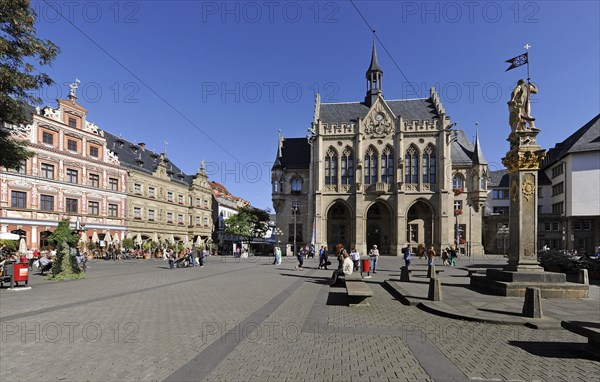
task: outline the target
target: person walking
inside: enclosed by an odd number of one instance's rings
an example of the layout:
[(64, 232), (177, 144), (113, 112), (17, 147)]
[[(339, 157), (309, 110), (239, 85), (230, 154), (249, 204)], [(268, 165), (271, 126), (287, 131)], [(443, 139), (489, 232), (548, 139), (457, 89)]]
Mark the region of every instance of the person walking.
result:
[(379, 252), (377, 246), (378, 245), (373, 245), (373, 246), (369, 253), (371, 265), (371, 269), (372, 273), (377, 273), (376, 270), (377, 262), (378, 264)]
[(448, 257), (448, 251), (446, 249), (442, 249), (441, 257), (443, 262), (443, 265), (447, 266), (448, 264), (449, 266)]
[(408, 269), (410, 265), (411, 261), (412, 251), (410, 245), (410, 243), (407, 243), (405, 248), (403, 250), (403, 258), (405, 262), (405, 267)]
[(281, 248), (279, 247), (275, 247), (275, 258), (274, 265), (279, 265), (281, 264), (282, 256)]
[(436, 253), (433, 247), (433, 245), (431, 245), (428, 250), (427, 253), (427, 265), (430, 266), (435, 264), (435, 259)]
[(353, 272), (354, 263), (353, 262), (349, 257), (348, 253), (344, 252), (342, 256), (344, 260), (343, 261), (342, 268), (333, 271), (332, 278), (330, 284), (330, 286), (334, 286), (337, 282), (339, 276), (343, 274), (345, 277), (350, 276)]
[(354, 271), (358, 271), (359, 267), (360, 255), (356, 249), (354, 248), (353, 247), (350, 254), (350, 258), (353, 262), (354, 266)]
[(454, 267), (456, 266), (457, 254), (455, 247), (449, 248), (448, 246), (447, 248), (447, 252), (449, 252), (450, 256), (450, 262), (449, 260), (450, 266)]
[(295, 270), (298, 270), (303, 271), (303, 265), (305, 254), (304, 248), (302, 248), (297, 252), (296, 256), (298, 261), (298, 265), (295, 266)]

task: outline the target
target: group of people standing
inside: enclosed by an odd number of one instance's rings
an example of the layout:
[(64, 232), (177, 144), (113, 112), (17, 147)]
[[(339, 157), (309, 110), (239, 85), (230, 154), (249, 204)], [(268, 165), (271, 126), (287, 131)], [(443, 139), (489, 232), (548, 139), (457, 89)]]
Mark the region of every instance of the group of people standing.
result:
[[(434, 265), (435, 263), (436, 252), (432, 245), (428, 247), (422, 244), (419, 244), (416, 249), (416, 254), (421, 259), (426, 256), (427, 260), (427, 265)], [(458, 253), (456, 247), (452, 246), (453, 247), (447, 247), (442, 249), (441, 257), (444, 265), (456, 266), (456, 262), (458, 257)], [(402, 249), (403, 258), (405, 262), (406, 268), (410, 265), (413, 253), (413, 249), (411, 248), (410, 243), (407, 243), (405, 248)]]
[(174, 269), (176, 265), (180, 267), (203, 267), (209, 254), (209, 252), (205, 249), (200, 250), (195, 248), (186, 250), (178, 255), (173, 249), (168, 249), (164, 252), (163, 256), (164, 260), (168, 261), (170, 269)]

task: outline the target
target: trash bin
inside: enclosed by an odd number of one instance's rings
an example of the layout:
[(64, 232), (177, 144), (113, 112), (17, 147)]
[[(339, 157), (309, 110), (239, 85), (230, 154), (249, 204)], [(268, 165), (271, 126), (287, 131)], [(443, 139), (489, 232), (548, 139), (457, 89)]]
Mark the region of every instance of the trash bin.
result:
[(368, 274), (370, 274), (370, 258), (368, 257), (362, 257), (361, 260), (361, 275), (362, 277), (362, 273), (365, 272)]
[(27, 286), (28, 282), (28, 263), (6, 263), (4, 267), (4, 273), (0, 281), (0, 286), (3, 286), (3, 282), (10, 282), (10, 288), (14, 288), (15, 284), (21, 283)]

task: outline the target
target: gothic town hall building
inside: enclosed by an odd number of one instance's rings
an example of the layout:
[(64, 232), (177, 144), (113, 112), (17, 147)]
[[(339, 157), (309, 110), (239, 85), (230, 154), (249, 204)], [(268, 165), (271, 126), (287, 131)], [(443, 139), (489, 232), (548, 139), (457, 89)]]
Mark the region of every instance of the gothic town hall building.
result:
[(378, 64), (375, 46), (373, 46), (371, 63), (366, 73), (366, 96), (362, 102), (336, 103), (322, 103), (317, 94), (310, 134), (307, 138), (285, 138), (280, 136), (276, 159), (272, 168), (272, 199), (276, 215), (276, 224), (283, 234), (279, 236), (280, 245), (290, 251), (294, 238), (294, 213), (296, 220), (296, 241), (298, 246), (314, 244), (318, 248), (323, 245), (331, 252), (337, 243), (343, 243), (346, 248), (355, 248), (363, 255), (376, 244), (381, 254), (400, 255), (405, 243), (433, 245), (438, 253), (441, 247), (458, 242), (462, 252), (483, 254), (481, 227), (483, 204), (485, 200), (488, 168), (476, 135), (474, 142), (470, 142), (463, 131), (455, 129), (434, 88), (430, 90), (429, 99), (385, 100), (382, 91), (382, 70)]

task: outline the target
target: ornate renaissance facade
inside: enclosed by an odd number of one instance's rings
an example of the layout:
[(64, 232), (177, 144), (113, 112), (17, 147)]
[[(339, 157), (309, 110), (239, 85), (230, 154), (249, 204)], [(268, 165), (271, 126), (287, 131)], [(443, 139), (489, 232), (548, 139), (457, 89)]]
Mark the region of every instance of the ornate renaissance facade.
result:
[(128, 215), (127, 224), (128, 236), (137, 240), (146, 241), (178, 243), (203, 243), (212, 235), (212, 221), (211, 190), (206, 172), (202, 164), (195, 175), (186, 175), (162, 153), (156, 153), (146, 148), (144, 143), (133, 143), (105, 131), (109, 146), (119, 158), (121, 165), (127, 168), (128, 185), (127, 189), (128, 203)]
[(455, 130), (433, 87), (428, 98), (405, 100), (385, 100), (382, 91), (382, 71), (378, 64), (376, 52), (373, 46), (371, 63), (366, 73), (367, 93), (363, 102), (323, 103), (317, 94), (313, 121), (307, 138), (285, 138), (280, 136), (276, 160), (272, 168), (272, 197), (277, 225), (289, 243), (323, 245), (332, 250), (336, 243), (343, 243), (347, 248), (354, 247), (362, 254), (376, 244), (382, 254), (399, 255), (406, 243), (433, 245), (436, 249), (457, 242), (472, 253), (482, 253), (481, 227), (482, 205), (485, 200), (488, 167), (477, 138), (470, 143), (463, 131)]
[(101, 236), (109, 232), (112, 237), (122, 238), (126, 223), (126, 173), (115, 154), (108, 148), (105, 133), (87, 119), (87, 110), (77, 103), (75, 94), (76, 84), (72, 84), (69, 100), (58, 100), (58, 107), (54, 109), (50, 107), (30, 109), (31, 123), (26, 126), (10, 127), (17, 140), (28, 141), (28, 150), (35, 154), (17, 170), (0, 169), (0, 230), (16, 233), (25, 238), (29, 249), (39, 249), (48, 245), (47, 238), (60, 220), (70, 219), (72, 228), (85, 227), (86, 236), (92, 237), (94, 232)]

